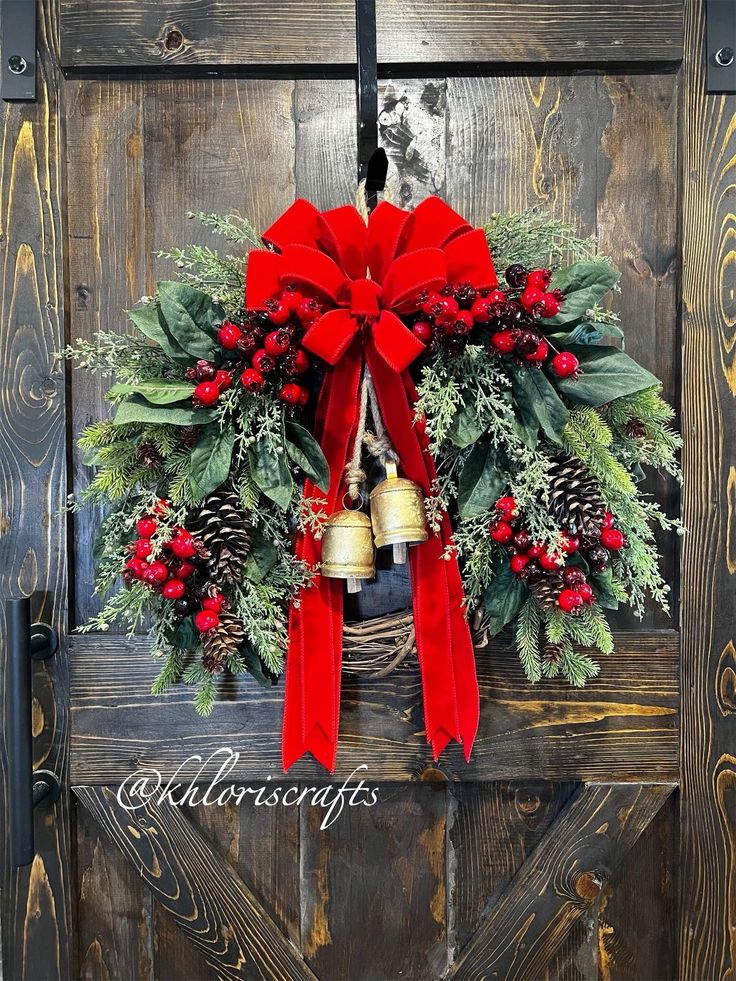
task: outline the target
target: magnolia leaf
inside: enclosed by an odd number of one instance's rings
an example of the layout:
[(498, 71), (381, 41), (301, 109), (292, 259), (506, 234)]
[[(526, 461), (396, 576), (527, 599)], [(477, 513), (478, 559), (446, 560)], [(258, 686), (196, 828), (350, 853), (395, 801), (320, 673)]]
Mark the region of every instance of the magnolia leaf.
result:
[(553, 275), (549, 290), (560, 289), (565, 296), (559, 314), (544, 321), (545, 324), (554, 325), (565, 324), (585, 316), (586, 312), (602, 299), (616, 284), (620, 276), (619, 271), (609, 264), (604, 262), (583, 261), (558, 270)]
[(657, 378), (627, 355), (615, 347), (605, 346), (571, 345), (568, 349), (580, 360), (580, 372), (578, 378), (555, 379), (556, 388), (573, 402), (598, 407), (623, 396), (629, 395), (660, 384)]
[(508, 563), (505, 559), (503, 564), (497, 572), (492, 582), (485, 592), (484, 597), (484, 606), (488, 620), (489, 635), (494, 636), (517, 615), (528, 596), (528, 588), (520, 578), (512, 572)]
[(283, 510), (287, 509), (290, 503), (294, 488), (293, 480), (287, 462), (286, 453), (277, 453), (274, 447), (268, 443), (264, 438), (249, 448), (249, 456), (253, 481), (260, 490)]
[(195, 649), (199, 641), (199, 635), (194, 626), (193, 617), (188, 617), (181, 620), (176, 627), (170, 641), (173, 646), (186, 651), (190, 651)]
[(249, 674), (263, 687), (269, 688), (275, 684), (277, 679), (272, 678), (264, 671), (262, 663), (250, 644), (246, 640), (238, 649), (238, 653), (244, 663)]
[(505, 469), (505, 461), (499, 449), (486, 443), (476, 443), (468, 457), (459, 478), (458, 491), (458, 504), (460, 516), (465, 520), (481, 516), (492, 507), (501, 495), (506, 485), (508, 476)]
[(115, 425), (125, 425), (134, 423), (188, 426), (204, 425), (214, 420), (215, 414), (214, 410), (201, 409), (197, 410), (172, 406), (153, 406), (135, 396), (119, 405), (113, 423)]
[(118, 383), (111, 388), (108, 394), (114, 396), (119, 395), (138, 394), (144, 397), (148, 402), (158, 405), (164, 405), (181, 401), (191, 397), (194, 390), (194, 384), (176, 379), (151, 379), (134, 383)]
[(548, 335), (550, 340), (558, 346), (566, 347), (574, 343), (589, 345), (597, 344), (605, 337), (624, 338), (624, 331), (616, 324), (586, 322), (581, 322), (574, 326), (570, 332), (564, 332)]
[(484, 431), (480, 425), (474, 408), (463, 403), (456, 413), (448, 430), (448, 437), (455, 446), (462, 449), (475, 444)]
[(617, 610), (619, 606), (619, 602), (613, 591), (612, 580), (612, 571), (609, 569), (602, 573), (590, 573), (589, 579), (596, 594), (596, 598), (599, 605), (605, 609)]
[(246, 578), (255, 583), (260, 583), (264, 581), (278, 560), (278, 552), (273, 542), (266, 538), (259, 529), (255, 528), (250, 530), (250, 540), (249, 553), (243, 568), (243, 573)]
[(327, 493), (330, 482), (330, 473), (329, 466), (322, 450), (318, 443), (310, 433), (303, 427), (293, 422), (285, 422), (286, 450), (289, 457), (314, 483), (318, 488)]
[(226, 481), (230, 471), (235, 435), (233, 428), (220, 429), (219, 424), (213, 424), (203, 430), (192, 452), (190, 468), (190, 485), (195, 500), (201, 500), (212, 493)]
[(191, 362), (191, 357), (175, 340), (169, 332), (158, 305), (153, 304), (127, 311), (127, 315), (140, 332), (153, 341), (171, 358), (178, 361)]
[(214, 324), (222, 321), (225, 312), (207, 294), (184, 283), (176, 282), (160, 282), (158, 286), (161, 310), (168, 331), (179, 345), (194, 358), (211, 360), (214, 355)]
[(562, 433), (569, 417), (568, 411), (552, 385), (541, 370), (524, 366), (509, 365), (511, 375), (513, 391), (523, 426), (530, 426), (535, 423), (542, 428), (548, 438), (557, 444), (561, 443)]

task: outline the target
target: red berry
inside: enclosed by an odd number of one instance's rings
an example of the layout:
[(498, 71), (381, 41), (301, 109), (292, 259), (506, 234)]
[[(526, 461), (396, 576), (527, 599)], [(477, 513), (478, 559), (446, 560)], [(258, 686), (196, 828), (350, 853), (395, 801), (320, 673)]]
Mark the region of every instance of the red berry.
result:
[(558, 597), (557, 602), (562, 611), (567, 613), (571, 613), (582, 605), (583, 599), (581, 595), (578, 591), (570, 589), (563, 589)]
[(289, 333), (285, 330), (275, 330), (266, 335), (264, 342), (264, 348), (267, 354), (273, 357), (279, 357), (288, 351), (291, 343)]
[(514, 349), (517, 337), (515, 332), (511, 330), (503, 330), (492, 335), (491, 342), (493, 346), (499, 353), (506, 354), (511, 353)]
[(296, 312), (301, 323), (306, 326), (310, 324), (319, 318), (322, 312), (320, 304), (313, 298), (304, 298), (298, 306)]
[(495, 509), (507, 520), (512, 519), (518, 516), (519, 512), (518, 506), (515, 499), (511, 496), (506, 496), (496, 500)]
[(510, 524), (504, 520), (500, 520), (490, 527), (490, 535), (493, 540), (501, 544), (507, 544), (513, 537), (514, 533)]
[(486, 301), (491, 304), (498, 304), (506, 302), (506, 296), (502, 290), (498, 289), (494, 289), (485, 297)]
[(302, 294), (295, 290), (286, 289), (282, 291), (279, 297), (279, 301), (283, 304), (286, 305), (291, 312), (296, 312), (298, 309), (304, 298)]
[(141, 559), (146, 559), (153, 553), (153, 546), (150, 540), (146, 538), (144, 538), (137, 541), (135, 547), (135, 556)]
[(530, 560), (527, 554), (519, 554), (512, 556), (510, 562), (510, 568), (515, 574), (519, 574), (523, 570)]
[(573, 566), (569, 566), (564, 569), (562, 573), (564, 583), (568, 587), (577, 589), (579, 585), (585, 582), (585, 574), (581, 568)]
[(294, 383), (287, 383), (280, 388), (278, 395), (279, 400), (288, 405), (295, 405), (299, 404), (301, 393), (301, 386)]
[(186, 561), (182, 561), (173, 569), (174, 573), (177, 578), (183, 580), (189, 578), (195, 571), (196, 567), (193, 563)]
[(540, 544), (536, 543), (531, 545), (527, 552), (528, 556), (532, 559), (539, 559), (544, 552), (544, 548)]
[(430, 323), (426, 321), (418, 321), (412, 325), (412, 331), (419, 340), (426, 345), (430, 343), (432, 339), (433, 333), (432, 327)]
[(531, 543), (530, 537), (527, 531), (521, 528), (515, 535), (513, 541), (514, 546), (521, 552), (526, 552), (529, 550)]
[(218, 341), (222, 347), (228, 350), (234, 350), (238, 342), (242, 335), (240, 328), (236, 325), (227, 321), (222, 324), (218, 331)]
[(491, 305), (488, 297), (478, 297), (474, 302), (471, 308), (470, 312), (473, 318), (474, 322), (485, 323), (491, 319), (490, 307)]
[(246, 368), (241, 375), (241, 382), (243, 386), (248, 392), (255, 393), (262, 391), (265, 383), (265, 379), (261, 371), (254, 368)]
[(453, 325), (454, 332), (458, 334), (468, 334), (472, 329), (474, 325), (474, 319), (470, 311), (464, 310), (460, 310)]
[(210, 406), (217, 402), (220, 394), (220, 390), (217, 384), (211, 381), (201, 383), (195, 387), (192, 397), (194, 407)]
[(168, 579), (169, 575), (168, 569), (164, 563), (160, 561), (155, 561), (149, 565), (142, 575), (143, 580), (152, 585), (160, 585)]
[(163, 597), (170, 600), (180, 599), (184, 595), (186, 588), (183, 581), (173, 578), (164, 583), (162, 590)]
[(224, 598), (221, 593), (217, 593), (214, 597), (208, 596), (203, 599), (202, 604), (203, 609), (218, 613), (222, 611), (224, 602)]
[(179, 535), (173, 539), (170, 545), (171, 550), (176, 557), (182, 559), (187, 559), (193, 557), (196, 553), (196, 549), (193, 538), (190, 534), (186, 533)]
[(601, 544), (607, 549), (614, 551), (622, 549), (625, 545), (625, 541), (623, 533), (617, 529), (613, 528), (604, 528), (601, 533), (600, 540)]
[(542, 298), (541, 305), (541, 316), (545, 318), (550, 318), (555, 316), (560, 311), (561, 303), (552, 293), (545, 293)]
[(170, 509), (172, 503), (167, 499), (159, 499), (154, 506), (153, 510), (156, 515), (161, 517), (166, 515)]
[(538, 364), (544, 363), (548, 357), (549, 351), (549, 346), (546, 340), (541, 339), (535, 351), (525, 356), (525, 361)]
[(543, 568), (549, 571), (554, 571), (559, 569), (564, 563), (564, 559), (561, 553), (545, 551), (539, 556), (539, 562), (542, 567)]
[(232, 384), (232, 377), (231, 373), (223, 369), (218, 371), (214, 380), (214, 384), (218, 386), (220, 392), (224, 391), (230, 388)]
[(437, 304), (434, 314), (436, 323), (442, 327), (448, 326), (454, 323), (459, 312), (459, 305), (453, 296), (441, 296)]
[(560, 378), (566, 378), (575, 374), (579, 367), (579, 361), (577, 357), (569, 352), (560, 352), (553, 358), (551, 363), (554, 374)]
[(133, 557), (125, 564), (125, 568), (131, 571), (137, 578), (141, 578), (148, 567), (148, 564), (138, 557)]
[(440, 294), (435, 291), (429, 291), (426, 297), (421, 303), (419, 308), (424, 313), (428, 315), (433, 315), (436, 313), (443, 298)]
[(198, 382), (206, 382), (214, 380), (217, 372), (216, 366), (210, 362), (204, 359), (201, 359), (196, 362), (194, 369), (194, 376)]
[(559, 542), (559, 546), (564, 553), (570, 554), (576, 551), (579, 547), (579, 539), (575, 536), (563, 533), (560, 537)]
[(596, 597), (593, 589), (587, 581), (583, 581), (575, 587), (577, 592), (582, 598), (585, 603), (590, 604), (595, 602)]
[(155, 518), (149, 517), (143, 517), (137, 521), (136, 528), (138, 533), (141, 538), (151, 538), (158, 526), (158, 523)]
[(194, 615), (194, 626), (201, 632), (206, 632), (218, 626), (220, 622), (219, 616), (215, 612), (204, 609)]
[(530, 271), (527, 278), (527, 287), (533, 287), (541, 291), (545, 292), (551, 279), (552, 273), (551, 269), (538, 269)]
[(529, 286), (528, 285), (521, 294), (520, 301), (527, 313), (531, 313), (535, 307), (542, 303), (544, 295), (540, 289)]
[(293, 351), (290, 357), (289, 370), (296, 374), (304, 374), (309, 368), (311, 363), (308, 354), (301, 348)]
[(261, 348), (254, 353), (252, 360), (252, 366), (257, 370), (263, 374), (267, 374), (271, 372), (275, 369), (275, 361), (273, 357), (266, 352), (264, 348)]
[(614, 515), (610, 511), (606, 511), (604, 515), (602, 526), (604, 529), (612, 527), (614, 522)]
[(270, 322), (276, 325), (283, 325), (289, 320), (290, 314), (289, 306), (279, 300), (271, 300), (266, 303), (267, 316)]

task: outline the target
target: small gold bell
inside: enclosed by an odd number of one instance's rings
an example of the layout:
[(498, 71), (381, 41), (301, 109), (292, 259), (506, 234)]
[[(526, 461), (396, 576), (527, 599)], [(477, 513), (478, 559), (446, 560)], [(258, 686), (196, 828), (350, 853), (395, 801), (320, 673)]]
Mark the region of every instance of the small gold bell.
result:
[(422, 492), (420, 486), (405, 478), (398, 478), (395, 463), (387, 463), (386, 468), (386, 479), (376, 486), (370, 495), (371, 511), (371, 519), (376, 547), (392, 545), (394, 549), (394, 562), (401, 564), (406, 562), (407, 554), (406, 545), (425, 542), (429, 536)]
[(358, 510), (341, 510), (333, 514), (327, 521), (323, 533), (321, 574), (328, 578), (346, 579), (348, 593), (360, 592), (360, 580), (374, 579), (375, 575), (375, 554), (370, 520), (366, 514)]

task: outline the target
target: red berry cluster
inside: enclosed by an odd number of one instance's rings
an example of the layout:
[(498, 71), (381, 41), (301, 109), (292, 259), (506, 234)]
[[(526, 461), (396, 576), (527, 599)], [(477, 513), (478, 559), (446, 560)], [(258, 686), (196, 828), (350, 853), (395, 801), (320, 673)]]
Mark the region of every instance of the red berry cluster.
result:
[[(625, 540), (621, 532), (613, 528), (613, 516), (607, 512), (598, 543), (586, 539), (584, 543), (576, 536), (564, 531), (560, 534), (558, 550), (550, 550), (534, 541), (521, 522), (519, 509), (514, 498), (509, 496), (499, 499), (495, 506), (498, 516), (490, 526), (490, 535), (493, 540), (505, 546), (510, 554), (510, 569), (526, 582), (533, 582), (553, 575), (560, 586), (557, 596), (557, 604), (564, 613), (577, 614), (585, 604), (593, 604), (597, 598), (581, 567), (570, 564), (571, 555), (579, 551), (585, 555), (594, 571), (602, 571), (608, 565), (609, 555), (608, 549), (625, 547)], [(605, 558), (595, 552), (605, 552)]]
[(202, 550), (200, 545), (184, 527), (174, 527), (163, 545), (163, 553), (160, 558), (152, 558), (155, 549), (152, 539), (159, 527), (159, 520), (168, 513), (171, 503), (163, 499), (157, 502), (151, 513), (140, 518), (136, 525), (138, 538), (126, 547), (131, 557), (125, 564), (123, 577), (126, 582), (139, 581), (161, 594), (163, 598), (174, 603), (177, 615), (185, 616), (192, 612), (199, 604), (200, 608), (194, 617), (194, 625), (203, 633), (219, 625), (219, 613), (228, 606), (225, 598), (209, 584), (195, 584), (195, 575)]
[[(411, 328), (416, 336), (433, 350), (443, 347), (453, 354), (461, 353), (473, 332), (488, 339), (489, 351), (498, 355), (513, 355), (517, 361), (540, 367), (550, 358), (551, 344), (542, 334), (538, 320), (557, 315), (564, 297), (560, 290), (548, 291), (552, 270), (540, 269), (529, 271), (519, 264), (508, 267), (505, 274), (507, 288), (477, 291), (470, 283), (449, 284), (440, 292), (426, 291), (419, 295), (417, 302), (418, 311)], [(568, 352), (556, 352), (551, 361), (551, 368), (558, 377), (568, 377), (575, 374), (579, 366), (578, 358)]]

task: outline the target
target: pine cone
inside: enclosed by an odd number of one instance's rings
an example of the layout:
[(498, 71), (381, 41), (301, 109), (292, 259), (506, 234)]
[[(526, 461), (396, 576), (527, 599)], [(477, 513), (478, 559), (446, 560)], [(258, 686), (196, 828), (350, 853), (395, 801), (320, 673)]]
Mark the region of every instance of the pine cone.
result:
[(555, 643), (547, 642), (542, 651), (542, 656), (544, 660), (552, 664), (557, 664), (561, 661), (563, 654), (563, 650), (561, 646)]
[(203, 634), (202, 643), (203, 652), (202, 659), (202, 665), (209, 673), (214, 674), (222, 673), (225, 669), (227, 657), (236, 653), (244, 638), (244, 626), (241, 620), (231, 612), (224, 611), (219, 614), (220, 621), (218, 626), (209, 630)]
[(249, 552), (251, 523), (241, 506), (236, 492), (230, 488), (225, 487), (208, 496), (196, 512), (191, 512), (186, 523), (187, 528), (207, 552), (206, 561), (208, 571), (214, 581), (224, 583), (236, 581)]
[(647, 429), (645, 425), (640, 419), (632, 418), (627, 423), (625, 429), (626, 434), (629, 438), (636, 439), (644, 439), (647, 435)]
[(576, 535), (598, 537), (605, 512), (605, 508), (596, 480), (577, 458), (566, 454), (560, 454), (553, 459), (549, 474), (549, 504), (550, 512), (561, 527)]
[(547, 611), (551, 611), (557, 608), (557, 600), (560, 593), (564, 588), (564, 582), (561, 574), (557, 572), (550, 572), (530, 582), (529, 587), (534, 597), (542, 608)]
[(157, 449), (154, 444), (146, 442), (139, 445), (136, 454), (137, 460), (144, 466), (152, 469), (158, 467), (163, 461), (163, 457)]

